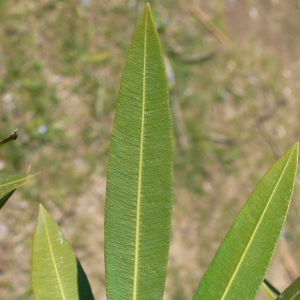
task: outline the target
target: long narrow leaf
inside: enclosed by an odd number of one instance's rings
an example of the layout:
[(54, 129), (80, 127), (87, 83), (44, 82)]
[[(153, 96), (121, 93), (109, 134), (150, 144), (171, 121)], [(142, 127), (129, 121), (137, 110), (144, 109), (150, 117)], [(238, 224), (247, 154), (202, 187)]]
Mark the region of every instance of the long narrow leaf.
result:
[(5, 196), (0, 197), (0, 210), (4, 205), (9, 199), (15, 191), (15, 189), (11, 191), (4, 195)]
[(38, 175), (40, 173), (38, 173), (33, 175), (27, 174), (22, 174), (10, 176), (7, 176), (3, 178), (0, 178), (0, 196), (4, 195), (13, 190), (23, 185)]
[(105, 261), (108, 299), (119, 300), (134, 299), (162, 299), (165, 282), (170, 236), (172, 201), (172, 133), (167, 81), (161, 48), (149, 4), (147, 4), (134, 33), (123, 74), (118, 100), (110, 151), (107, 180), (107, 189), (105, 215)]
[(280, 294), (280, 292), (266, 279), (265, 278), (260, 288), (261, 290), (267, 298), (267, 299), (272, 300), (276, 299)]
[(193, 299), (219, 300), (217, 299), (254, 299), (262, 282), (272, 257), (284, 223), (290, 202), (294, 185), (298, 161), (298, 141), (284, 154), (266, 174), (257, 185), (239, 214), (216, 254), (208, 270), (205, 274)]
[(300, 298), (300, 277), (298, 277), (293, 283), (289, 285), (287, 289), (285, 290), (284, 291), (281, 295), (276, 298), (276, 300), (299, 300)]
[(44, 206), (40, 205), (39, 213), (36, 226), (33, 243), (32, 276), (32, 283), (34, 294), (36, 300), (94, 300), (87, 278), (82, 268), (71, 247), (56, 223), (43, 207)]

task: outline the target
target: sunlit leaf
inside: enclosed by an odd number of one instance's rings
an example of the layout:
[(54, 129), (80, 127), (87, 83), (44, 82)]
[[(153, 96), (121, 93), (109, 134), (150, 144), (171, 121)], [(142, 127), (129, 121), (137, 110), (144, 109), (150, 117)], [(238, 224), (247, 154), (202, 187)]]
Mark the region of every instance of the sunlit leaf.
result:
[(109, 159), (105, 216), (105, 258), (107, 289), (107, 297), (114, 300), (139, 299), (155, 300), (162, 299), (165, 282), (170, 236), (172, 201), (172, 134), (167, 81), (161, 48), (149, 5), (148, 3), (134, 32), (123, 74), (118, 100)]
[(204, 299), (208, 300), (225, 299), (229, 300), (236, 299), (254, 299), (262, 282), (272, 257), (284, 223), (290, 202), (294, 185), (298, 161), (298, 141), (284, 154), (266, 174), (257, 185), (239, 214), (216, 254), (208, 270), (205, 274), (193, 299)]
[(92, 300), (94, 299), (86, 276), (70, 245), (56, 223), (43, 207), (44, 206), (40, 205), (39, 213), (36, 226), (33, 243), (32, 266), (32, 283), (34, 294), (36, 300)]

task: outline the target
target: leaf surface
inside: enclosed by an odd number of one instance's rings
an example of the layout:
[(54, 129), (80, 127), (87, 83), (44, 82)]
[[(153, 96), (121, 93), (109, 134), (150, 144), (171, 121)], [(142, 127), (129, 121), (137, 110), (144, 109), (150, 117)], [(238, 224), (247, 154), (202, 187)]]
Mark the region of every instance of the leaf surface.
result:
[(263, 293), (264, 293), (265, 297), (269, 300), (273, 300), (277, 298), (280, 294), (280, 292), (266, 279), (265, 278), (260, 288)]
[(56, 223), (41, 204), (36, 226), (33, 243), (32, 266), (32, 283), (34, 294), (36, 300), (94, 300), (87, 278), (80, 264), (68, 242)]
[(4, 195), (5, 196), (0, 197), (0, 209), (2, 208), (12, 195), (15, 191), (15, 189), (11, 191)]
[(6, 194), (12, 190), (13, 190), (23, 185), (38, 175), (40, 173), (32, 175), (28, 174), (22, 174), (10, 176), (7, 176), (3, 178), (0, 178), (0, 196)]
[(237, 217), (217, 252), (212, 262), (204, 276), (195, 294), (194, 299), (220, 300), (245, 299), (254, 299), (263, 280), (282, 230), (290, 202), (294, 185), (298, 161), (298, 141), (280, 158), (261, 180), (255, 188)]
[(105, 213), (105, 258), (107, 289), (107, 297), (114, 300), (139, 299), (155, 300), (162, 299), (166, 275), (171, 225), (172, 197), (172, 180), (173, 166), (172, 133), (167, 80), (161, 48), (149, 4), (147, 4), (135, 30), (131, 44), (122, 78), (119, 94), (110, 151), (107, 180), (107, 189)]

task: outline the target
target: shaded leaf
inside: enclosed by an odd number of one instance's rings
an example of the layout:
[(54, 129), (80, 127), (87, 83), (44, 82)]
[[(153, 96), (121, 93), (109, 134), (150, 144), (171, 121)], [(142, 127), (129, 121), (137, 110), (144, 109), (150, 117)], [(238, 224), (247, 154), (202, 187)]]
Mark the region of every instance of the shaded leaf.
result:
[(276, 298), (276, 300), (299, 300), (300, 298), (300, 277), (298, 277), (292, 284), (288, 286), (288, 287), (281, 295)]
[(262, 282), (272, 257), (284, 223), (290, 202), (294, 185), (298, 161), (298, 141), (284, 154), (266, 174), (257, 185), (237, 217), (217, 252), (208, 270), (205, 274), (193, 299), (214, 299), (254, 299)]
[(276, 297), (280, 295), (280, 292), (266, 279), (265, 278), (261, 286), (261, 289), (264, 294), (267, 298), (267, 299), (272, 300), (276, 299)]
[(147, 4), (135, 30), (129, 51), (123, 75), (119, 94), (110, 151), (107, 180), (107, 189), (105, 213), (105, 258), (107, 289), (107, 297), (114, 300), (139, 299), (162, 299), (163, 295), (166, 275), (171, 225), (172, 197), (172, 161), (173, 157), (172, 142), (172, 133), (167, 80), (161, 48), (149, 4)]
[(32, 261), (32, 284), (34, 295), (36, 300), (59, 300), (63, 299), (68, 300), (93, 300), (94, 298), (87, 278), (80, 264), (68, 242), (56, 223), (43, 207), (44, 206), (40, 205), (38, 217), (34, 235)]
[(5, 196), (0, 197), (0, 210), (12, 195), (15, 191), (15, 189), (11, 191), (4, 195)]

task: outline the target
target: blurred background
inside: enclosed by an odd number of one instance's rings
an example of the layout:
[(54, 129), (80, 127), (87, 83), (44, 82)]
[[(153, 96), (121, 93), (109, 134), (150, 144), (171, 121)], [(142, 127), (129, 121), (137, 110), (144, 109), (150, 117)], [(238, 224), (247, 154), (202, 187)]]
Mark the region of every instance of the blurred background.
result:
[[(31, 173), (42, 171), (40, 176), (17, 191), (0, 213), (0, 300), (18, 300), (33, 299), (30, 281), (32, 239), (39, 203), (43, 204), (58, 223), (74, 249), (86, 272), (97, 300), (106, 299), (105, 290), (103, 243), (103, 231), (106, 171), (110, 138), (120, 80), (133, 30), (145, 6), (146, 1), (92, 0), (0, 0), (0, 139), (10, 134), (15, 128), (19, 128), (19, 139), (0, 148), (0, 175), (22, 173), (31, 165)], [(238, 212), (261, 177), (282, 154), (299, 138), (300, 121), (300, 1), (265, 0), (159, 1), (150, 2), (164, 52), (170, 87), (170, 97), (174, 128), (175, 163), (173, 225), (165, 300), (191, 299), (204, 272)], [(281, 291), (299, 275), (300, 217), (299, 193), (296, 188), (286, 225), (267, 278)], [(257, 299), (264, 299), (261, 293)]]

